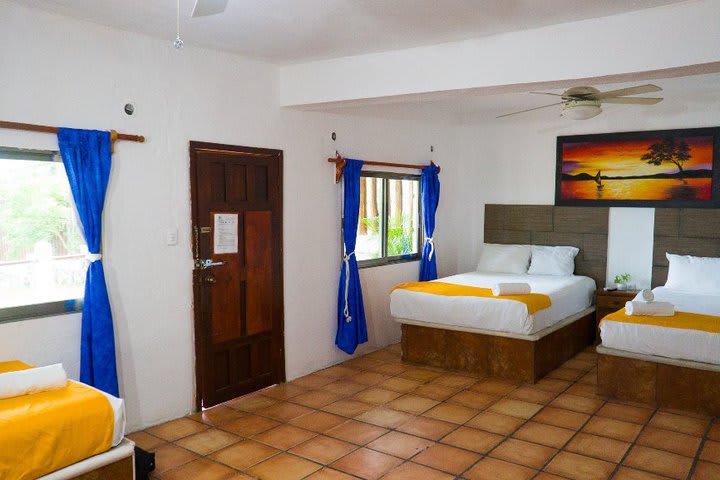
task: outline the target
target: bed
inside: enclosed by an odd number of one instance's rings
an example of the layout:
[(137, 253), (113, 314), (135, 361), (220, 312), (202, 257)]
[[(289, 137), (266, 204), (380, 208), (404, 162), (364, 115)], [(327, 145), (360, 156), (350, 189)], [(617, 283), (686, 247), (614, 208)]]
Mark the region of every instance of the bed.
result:
[(479, 272), (475, 271), (443, 278), (437, 281), (484, 288), (489, 288), (498, 283), (529, 283), (533, 292), (549, 295), (552, 302), (551, 306), (531, 314), (523, 303), (494, 298), (461, 297), (450, 297), (405, 290), (396, 290), (391, 295), (391, 312), (394, 317), (400, 319), (401, 323), (483, 333), (492, 332), (512, 334), (519, 338), (533, 336), (567, 318), (591, 308), (596, 281), (584, 276), (559, 276)]
[[(693, 329), (664, 327), (603, 321), (601, 325), (602, 344), (598, 346), (598, 392), (614, 398), (712, 415), (720, 415), (720, 333)], [(655, 297), (659, 301), (670, 301), (678, 312), (689, 312), (718, 318), (714, 325), (720, 324), (720, 294), (694, 291), (674, 286), (665, 286), (669, 279), (669, 264), (666, 252), (703, 257), (720, 257), (720, 210), (656, 209), (653, 269), (652, 273)], [(705, 274), (699, 280), (708, 281)]]
[[(670, 328), (660, 326), (619, 322), (605, 319), (601, 325), (601, 334), (602, 344), (605, 349), (630, 352), (642, 355), (650, 355), (669, 359), (682, 360), (720, 366), (720, 333), (708, 332), (694, 329)], [(720, 295), (695, 294), (664, 287), (653, 288), (655, 300), (673, 303), (676, 311), (703, 314), (717, 317), (720, 324)]]
[(574, 275), (559, 277), (540, 275), (470, 272), (440, 279), (437, 282), (492, 289), (493, 284), (525, 282), (530, 284), (533, 292), (547, 295), (553, 304), (549, 307), (530, 314), (526, 304), (513, 300), (467, 296), (445, 296), (399, 289), (391, 292), (391, 314), (402, 326), (402, 350), (404, 360), (434, 366), (496, 376), (533, 383), (591, 343), (593, 316), (592, 299), (596, 281), (587, 277)]
[[(70, 380), (65, 387), (23, 395), (0, 399), (0, 477), (5, 478), (56, 480), (101, 478), (111, 480), (130, 480), (134, 478), (134, 444), (124, 438), (125, 422), (125, 412), (123, 400), (95, 389), (84, 384)], [(18, 361), (0, 362), (0, 373), (33, 369), (30, 365)]]
[[(720, 331), (712, 332), (689, 328), (674, 328), (675, 317), (659, 317), (667, 322), (668, 326), (662, 326), (627, 323), (610, 320), (606, 318), (600, 325), (602, 342), (597, 348), (598, 356), (598, 392), (619, 399), (713, 415), (720, 415)], [(717, 319), (716, 325), (720, 326), (720, 295), (702, 295), (679, 291), (664, 287), (653, 288), (657, 301), (668, 301), (674, 304), (677, 312), (686, 312), (707, 315)], [(687, 326), (678, 321), (680, 327)]]
[[(554, 300), (550, 310), (531, 315), (520, 305), (497, 305), (500, 300), (483, 302), (481, 307), (473, 300), (457, 300), (441, 305), (430, 299), (419, 299), (413, 307), (410, 297), (403, 293), (391, 294), (391, 315), (401, 324), (403, 360), (410, 362), (533, 383), (593, 343), (595, 335), (594, 308), (591, 304), (594, 285), (605, 280), (609, 209), (584, 207), (560, 207), (549, 205), (510, 205), (486, 204), (484, 219), (484, 242), (501, 245), (574, 246), (579, 250), (574, 259), (574, 277), (559, 282), (539, 277), (533, 280), (536, 289), (549, 293)], [(440, 279), (488, 286), (493, 279), (479, 272)], [(502, 277), (506, 281), (518, 277)]]

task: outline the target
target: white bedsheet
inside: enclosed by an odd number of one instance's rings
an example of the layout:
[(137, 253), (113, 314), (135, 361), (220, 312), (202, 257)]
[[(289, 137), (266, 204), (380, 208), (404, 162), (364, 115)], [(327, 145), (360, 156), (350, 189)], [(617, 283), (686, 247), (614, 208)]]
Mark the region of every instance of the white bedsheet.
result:
[(390, 306), (392, 316), (400, 321), (406, 319), (415, 321), (528, 335), (533, 334), (589, 307), (596, 287), (593, 279), (581, 276), (560, 276), (471, 272), (438, 279), (437, 281), (485, 288), (489, 288), (498, 283), (509, 282), (513, 283), (524, 282), (530, 284), (533, 293), (547, 294), (551, 298), (552, 306), (530, 315), (525, 304), (520, 302), (493, 298), (456, 296), (445, 296), (405, 290), (396, 290), (392, 292)]
[[(636, 353), (714, 364), (720, 364), (720, 334), (695, 330), (679, 329), (648, 325), (643, 325), (609, 321), (604, 321), (601, 326), (602, 345), (609, 348)], [(718, 316), (720, 322), (720, 295), (706, 295), (683, 292), (665, 287), (658, 287), (653, 290), (656, 301), (665, 301), (673, 303), (676, 311)]]
[[(114, 414), (114, 425), (112, 445), (114, 447), (120, 444), (125, 434), (126, 422), (125, 406), (123, 400), (105, 392), (95, 389), (108, 399)], [(82, 384), (87, 386), (87, 384)]]

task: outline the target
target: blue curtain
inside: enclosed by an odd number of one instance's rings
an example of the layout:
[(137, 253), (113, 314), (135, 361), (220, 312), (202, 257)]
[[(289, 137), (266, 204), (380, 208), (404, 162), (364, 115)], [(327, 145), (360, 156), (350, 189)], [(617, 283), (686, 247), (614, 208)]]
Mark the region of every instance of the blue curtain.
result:
[(437, 271), (435, 247), (433, 240), (433, 236), (435, 228), (435, 215), (439, 201), (440, 189), (440, 184), (438, 176), (439, 171), (439, 167), (432, 165), (423, 168), (421, 175), (421, 190), (423, 210), (423, 219), (426, 239), (422, 254), (419, 278), (420, 281), (428, 281), (437, 279)]
[(359, 212), (360, 194), (360, 175), (363, 162), (358, 160), (347, 159), (343, 171), (344, 198), (343, 205), (343, 237), (345, 253), (341, 270), (338, 293), (336, 345), (346, 353), (351, 354), (356, 350), (357, 345), (368, 341), (367, 328), (358, 267), (355, 255), (355, 250)]
[(81, 364), (80, 381), (118, 397), (118, 389), (113, 322), (100, 254), (101, 248), (102, 215), (111, 166), (111, 141), (109, 132), (91, 131), (59, 128), (58, 139), (61, 154), (90, 255), (90, 264), (87, 270), (82, 318), (81, 345)]

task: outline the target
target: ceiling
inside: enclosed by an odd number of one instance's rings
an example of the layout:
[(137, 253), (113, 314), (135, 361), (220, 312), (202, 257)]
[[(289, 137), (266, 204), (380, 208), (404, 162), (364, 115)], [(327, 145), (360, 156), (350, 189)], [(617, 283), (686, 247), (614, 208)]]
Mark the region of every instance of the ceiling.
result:
[[(520, 121), (547, 121), (560, 120), (560, 106), (530, 112), (506, 118), (494, 119), (499, 115), (554, 103), (553, 98), (526, 92), (520, 92), (493, 94), (459, 92), (439, 98), (425, 97), (413, 98), (409, 96), (401, 100), (391, 99), (385, 103), (380, 103), (350, 106), (339, 105), (331, 107), (321, 106), (315, 109), (341, 114), (405, 120), (471, 121), (480, 121), (491, 120), (498, 123)], [(720, 102), (720, 73), (643, 80), (639, 78), (629, 82), (601, 84), (576, 81), (567, 83), (563, 88), (536, 90), (556, 93), (560, 93), (572, 86), (593, 85), (603, 91), (650, 83), (660, 86), (663, 91), (652, 94), (638, 96), (663, 97), (664, 101), (652, 106), (643, 106), (608, 104), (602, 106), (603, 112), (598, 118), (611, 116), (625, 112), (648, 113), (660, 115), (676, 115), (691, 110), (696, 106), (700, 109)], [(573, 120), (562, 120), (565, 124)]]
[[(279, 64), (285, 64), (427, 45), (610, 15), (680, 2), (676, 0), (439, 0), (231, 0), (225, 14), (201, 18), (189, 18), (195, 0), (180, 0), (182, 13), (181, 30), (185, 44), (230, 51), (261, 60)], [(172, 41), (175, 35), (175, 0), (14, 0), (21, 4), (125, 30), (138, 32)]]

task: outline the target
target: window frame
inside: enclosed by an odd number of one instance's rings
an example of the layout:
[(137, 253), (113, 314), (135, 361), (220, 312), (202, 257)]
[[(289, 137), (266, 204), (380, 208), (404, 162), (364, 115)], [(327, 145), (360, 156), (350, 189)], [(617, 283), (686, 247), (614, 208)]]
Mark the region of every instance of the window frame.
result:
[[(68, 299), (25, 305), (21, 305), (9, 307), (0, 307), (0, 324), (15, 322), (37, 318), (61, 315), (82, 312), (83, 302), (84, 298), (68, 298)], [(0, 145), (0, 160), (38, 161), (57, 162), (62, 162), (59, 151), (52, 150), (25, 149)], [(74, 204), (74, 200), (71, 194), (71, 199)]]
[[(421, 175), (417, 174), (408, 174), (392, 172), (374, 171), (361, 171), (361, 177), (380, 178), (383, 180), (383, 191), (382, 202), (379, 213), (383, 220), (381, 223), (381, 257), (375, 259), (357, 260), (359, 269), (417, 261), (421, 260), (422, 256), (422, 249), (425, 239), (423, 220)], [(389, 180), (412, 180), (418, 182), (418, 223), (419, 233), (417, 243), (417, 253), (404, 255), (388, 256), (387, 253), (388, 213), (389, 195)]]

